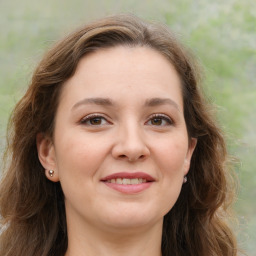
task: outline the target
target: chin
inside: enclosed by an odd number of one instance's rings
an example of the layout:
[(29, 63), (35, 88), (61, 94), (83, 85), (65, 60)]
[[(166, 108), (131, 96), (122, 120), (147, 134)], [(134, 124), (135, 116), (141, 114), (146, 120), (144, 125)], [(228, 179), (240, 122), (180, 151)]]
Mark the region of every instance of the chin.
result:
[(141, 209), (124, 209), (120, 210), (121, 209), (117, 210), (113, 213), (108, 215), (108, 217), (104, 216), (104, 218), (103, 222), (110, 227), (116, 228), (119, 229), (135, 229), (144, 228), (148, 226), (152, 226), (155, 223), (163, 220), (163, 215), (157, 214), (155, 214), (151, 211), (144, 211)]

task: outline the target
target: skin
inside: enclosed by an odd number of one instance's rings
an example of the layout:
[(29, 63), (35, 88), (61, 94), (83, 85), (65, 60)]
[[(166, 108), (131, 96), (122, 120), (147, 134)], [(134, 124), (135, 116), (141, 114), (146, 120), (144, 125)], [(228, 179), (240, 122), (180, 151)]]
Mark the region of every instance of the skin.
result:
[[(161, 241), (163, 217), (174, 205), (182, 188), (183, 180), (189, 169), (191, 156), (196, 145), (196, 139), (188, 137), (183, 112), (183, 104), (180, 80), (174, 68), (167, 59), (155, 50), (145, 47), (119, 47), (99, 50), (82, 58), (73, 77), (65, 82), (56, 115), (56, 123), (53, 140), (42, 135), (38, 136), (37, 142), (39, 158), (46, 171), (47, 178), (54, 182), (60, 181), (65, 197), (68, 233), (68, 247), (67, 256), (104, 255), (161, 255)], [(137, 193), (123, 193), (107, 186), (101, 179), (116, 172), (143, 172), (149, 174), (154, 180), (147, 189)], [(88, 98), (107, 98), (112, 104), (106, 104), (107, 100), (88, 100)], [(163, 101), (152, 101), (153, 98), (166, 99)], [(48, 170), (54, 170), (54, 176), (50, 176)]]

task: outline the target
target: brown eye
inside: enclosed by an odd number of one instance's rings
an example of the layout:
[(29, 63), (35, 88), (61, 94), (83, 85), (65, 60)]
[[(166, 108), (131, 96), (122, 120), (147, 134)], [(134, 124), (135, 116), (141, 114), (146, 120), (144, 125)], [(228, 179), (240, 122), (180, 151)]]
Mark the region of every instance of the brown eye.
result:
[(93, 125), (101, 125), (102, 123), (102, 118), (100, 117), (93, 117), (95, 118), (91, 118), (89, 121), (90, 124)]
[(91, 115), (87, 116), (81, 120), (81, 124), (89, 126), (99, 126), (109, 124), (109, 123), (104, 117), (97, 115)]
[(162, 120), (163, 122), (162, 118), (154, 118), (151, 120), (151, 124), (154, 125), (162, 125)]
[(171, 118), (166, 115), (162, 114), (154, 114), (146, 123), (147, 125), (158, 126), (168, 126), (173, 125), (173, 122)]

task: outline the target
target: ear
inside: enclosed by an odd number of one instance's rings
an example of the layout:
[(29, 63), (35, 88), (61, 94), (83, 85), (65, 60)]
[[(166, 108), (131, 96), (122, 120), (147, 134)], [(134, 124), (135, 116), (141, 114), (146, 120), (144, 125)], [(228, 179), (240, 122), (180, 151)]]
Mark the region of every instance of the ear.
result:
[(195, 138), (190, 138), (188, 148), (187, 154), (185, 159), (184, 170), (184, 176), (188, 173), (190, 166), (190, 164), (192, 156), (197, 144), (197, 139)]
[[(37, 149), (39, 161), (40, 161), (42, 165), (45, 169), (45, 174), (48, 179), (54, 182), (58, 182), (59, 180), (58, 170), (56, 162), (55, 151), (55, 149), (51, 138), (42, 133), (38, 133), (36, 139)], [(54, 175), (50, 175), (50, 170), (54, 171)]]

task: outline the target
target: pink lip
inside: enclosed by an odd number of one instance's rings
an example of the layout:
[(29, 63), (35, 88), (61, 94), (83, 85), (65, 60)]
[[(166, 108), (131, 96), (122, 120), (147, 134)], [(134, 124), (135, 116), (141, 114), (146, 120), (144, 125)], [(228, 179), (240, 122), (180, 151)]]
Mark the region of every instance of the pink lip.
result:
[(155, 181), (153, 177), (146, 173), (142, 172), (133, 172), (135, 173), (129, 172), (118, 172), (120, 173), (115, 173), (105, 177), (101, 179), (101, 181), (105, 181), (113, 179), (122, 178), (129, 178), (127, 179), (139, 178), (146, 179), (148, 182)]
[[(145, 173), (141, 172), (137, 172), (133, 173), (129, 172), (121, 172), (119, 173), (115, 173), (111, 175), (104, 177), (101, 181), (110, 188), (111, 188), (118, 191), (122, 193), (129, 194), (135, 194), (143, 191), (150, 187), (154, 182), (155, 180), (153, 177)], [(126, 185), (122, 184), (112, 183), (107, 182), (107, 181), (112, 179), (116, 179), (119, 178), (129, 178), (127, 179), (139, 178), (146, 179), (147, 182), (139, 184), (132, 184)]]

